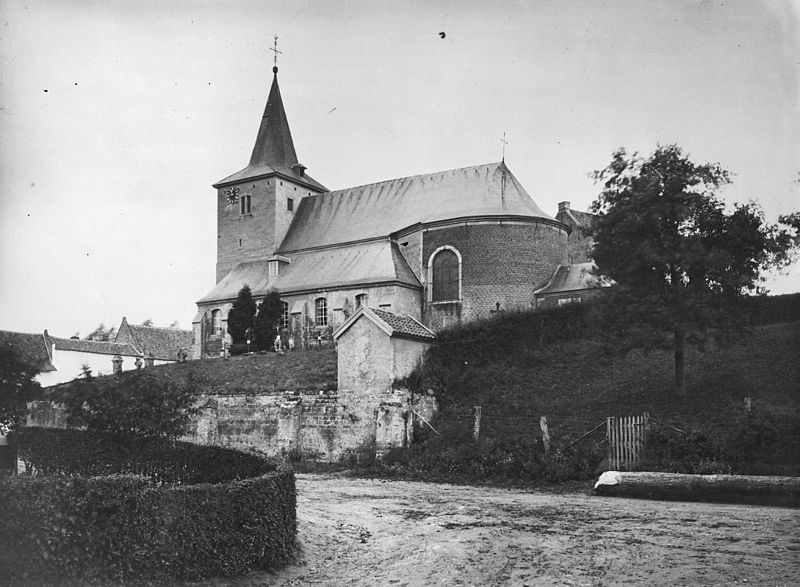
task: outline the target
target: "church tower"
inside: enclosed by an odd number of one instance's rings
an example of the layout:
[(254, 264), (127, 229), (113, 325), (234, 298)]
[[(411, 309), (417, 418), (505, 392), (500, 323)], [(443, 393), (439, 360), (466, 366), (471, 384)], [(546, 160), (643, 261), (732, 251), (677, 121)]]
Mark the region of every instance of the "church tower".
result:
[(216, 282), (220, 282), (238, 263), (270, 258), (283, 239), (302, 198), (328, 191), (324, 186), (305, 173), (306, 167), (298, 162), (280, 92), (277, 77), (278, 69), (276, 65), (273, 69), (273, 80), (250, 160), (248, 166), (212, 185), (217, 191), (218, 242), (217, 247)]

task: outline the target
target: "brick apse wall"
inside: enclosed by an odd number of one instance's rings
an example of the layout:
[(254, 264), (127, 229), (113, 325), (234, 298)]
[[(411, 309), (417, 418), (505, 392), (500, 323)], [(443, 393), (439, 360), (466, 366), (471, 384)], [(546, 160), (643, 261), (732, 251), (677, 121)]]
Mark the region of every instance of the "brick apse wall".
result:
[(458, 303), (424, 303), (424, 323), (435, 330), (459, 320), (471, 320), (490, 316), (499, 301), (503, 310), (531, 308), (534, 302), (534, 291), (547, 283), (559, 263), (564, 262), (567, 248), (567, 235), (564, 229), (550, 224), (537, 222), (493, 221), (445, 227), (426, 231), (422, 248), (423, 274), (427, 274), (427, 264), (432, 253), (441, 246), (448, 245), (458, 250), (462, 260), (462, 301)]

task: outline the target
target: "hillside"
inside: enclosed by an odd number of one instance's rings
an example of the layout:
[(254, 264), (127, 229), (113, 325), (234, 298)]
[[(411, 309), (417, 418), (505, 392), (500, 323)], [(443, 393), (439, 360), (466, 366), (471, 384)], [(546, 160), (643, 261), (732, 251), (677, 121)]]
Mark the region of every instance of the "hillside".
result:
[(337, 386), (337, 363), (336, 352), (333, 347), (324, 347), (320, 349), (291, 351), (281, 355), (270, 352), (231, 357), (227, 359), (219, 358), (154, 366), (153, 371), (168, 379), (182, 382), (191, 376), (198, 392), (221, 395), (268, 393), (288, 391), (304, 391), (335, 390)]
[[(475, 467), (489, 478), (499, 462), (518, 462), (525, 451), (541, 452), (540, 416), (546, 416), (553, 444), (583, 462), (568, 463), (574, 468), (593, 469), (605, 453), (605, 417), (650, 413), (658, 450), (656, 467), (678, 470), (707, 467), (707, 471), (800, 474), (800, 321), (751, 328), (741, 340), (727, 347), (711, 346), (705, 352), (687, 351), (687, 398), (676, 398), (672, 389), (673, 371), (672, 355), (666, 351), (632, 352), (624, 356), (611, 355), (598, 341), (574, 336), (580, 328), (580, 311), (569, 316), (521, 314), (444, 333), (428, 356), (427, 364), (408, 381), (420, 391), (433, 390), (442, 408), (434, 424), (440, 436), (426, 431), (424, 441), (406, 455), (395, 455), (404, 467), (437, 477), (457, 476)], [(474, 422), (474, 406), (481, 406), (480, 444), (466, 450)], [(542, 321), (556, 319), (556, 326), (542, 329)], [(750, 398), (751, 411), (745, 411), (745, 398)], [(511, 477), (521, 472), (509, 464)], [(520, 470), (533, 464), (518, 465)]]

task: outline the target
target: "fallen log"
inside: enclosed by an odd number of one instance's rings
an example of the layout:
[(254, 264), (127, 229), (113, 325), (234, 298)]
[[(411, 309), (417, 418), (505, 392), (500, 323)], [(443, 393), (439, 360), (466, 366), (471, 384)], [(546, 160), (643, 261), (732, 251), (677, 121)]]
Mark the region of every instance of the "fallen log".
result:
[(607, 471), (601, 475), (594, 487), (594, 491), (597, 495), (684, 501), (711, 501), (800, 507), (800, 477), (732, 475), (698, 475), (656, 472), (631, 472)]

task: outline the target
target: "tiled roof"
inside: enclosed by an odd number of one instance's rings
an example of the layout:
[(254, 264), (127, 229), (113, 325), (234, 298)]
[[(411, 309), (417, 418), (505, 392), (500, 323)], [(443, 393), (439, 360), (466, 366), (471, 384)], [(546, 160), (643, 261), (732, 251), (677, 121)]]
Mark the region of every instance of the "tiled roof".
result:
[(146, 355), (152, 354), (155, 359), (171, 361), (177, 360), (178, 349), (189, 349), (193, 342), (193, 332), (173, 328), (164, 328), (129, 324), (124, 317), (114, 342), (131, 344), (139, 353)]
[(573, 208), (567, 208), (559, 211), (556, 217), (559, 220), (565, 223), (569, 224), (568, 220), (571, 220), (573, 224), (583, 229), (590, 229), (598, 215), (592, 213), (571, 209)]
[(198, 303), (235, 299), (240, 289), (245, 285), (249, 285), (255, 297), (264, 296), (272, 287), (283, 293), (325, 288), (332, 289), (340, 287), (392, 282), (420, 288), (420, 284), (395, 244), (388, 239), (346, 246), (299, 252), (288, 255), (292, 263), (282, 265), (278, 276), (268, 278), (268, 260), (240, 263), (205, 296)]
[(553, 222), (555, 220), (540, 209), (505, 165), (501, 162), (391, 180), (322, 194), (302, 199), (288, 231), (278, 250), (283, 253), (347, 242), (386, 237), (405, 228), (421, 223), (428, 223), (460, 218), (516, 216)]
[(301, 175), (294, 166), (298, 164), (298, 160), (293, 143), (277, 80), (276, 70), (250, 161), (247, 167), (217, 182), (214, 187), (238, 182), (251, 178), (277, 173), (293, 180), (307, 185), (317, 191), (328, 191), (323, 185), (304, 173)]
[(16, 353), (18, 359), (37, 369), (41, 372), (48, 372), (57, 370), (52, 363), (49, 348), (49, 336), (46, 340), (44, 334), (34, 334), (0, 330), (0, 347), (11, 347)]
[(614, 284), (613, 280), (601, 275), (595, 275), (597, 267), (592, 261), (583, 263), (564, 265), (559, 265), (548, 284), (536, 291), (534, 295), (538, 296), (582, 290), (609, 287)]
[(56, 350), (63, 351), (69, 351), (91, 353), (95, 354), (137, 356), (140, 354), (132, 345), (120, 343), (101, 341), (80, 340), (72, 339), (52, 338)]
[(396, 314), (382, 310), (370, 308), (369, 310), (389, 326), (393, 332), (393, 335), (415, 337), (413, 338), (434, 339), (435, 335), (427, 328), (419, 322), (409, 316)]

